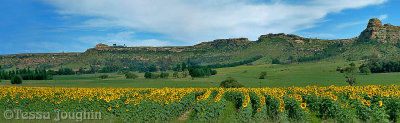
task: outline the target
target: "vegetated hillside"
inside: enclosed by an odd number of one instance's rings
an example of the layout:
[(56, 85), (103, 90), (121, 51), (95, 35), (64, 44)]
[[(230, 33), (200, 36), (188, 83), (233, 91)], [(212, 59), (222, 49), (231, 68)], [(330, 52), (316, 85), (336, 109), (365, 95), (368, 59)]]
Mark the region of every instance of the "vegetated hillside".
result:
[(31, 54), (19, 54), (5, 55), (1, 57), (0, 56), (1, 65), (5, 68), (9, 68), (16, 67), (21, 68), (32, 67), (32, 68), (36, 67), (47, 68), (51, 68), (55, 66), (59, 66), (70, 63), (71, 61), (76, 60), (78, 59), (75, 59), (83, 53), (33, 53)]
[(400, 27), (388, 24), (382, 25), (379, 19), (371, 19), (368, 24), (366, 29), (357, 37), (349, 39), (333, 40), (326, 40), (306, 38), (290, 34), (270, 34), (262, 35), (255, 41), (250, 41), (246, 38), (218, 39), (213, 41), (201, 43), (193, 46), (179, 47), (127, 47), (109, 46), (104, 44), (100, 44), (82, 53), (25, 54), (11, 55), (6, 55), (1, 58), (1, 61), (6, 68), (17, 67), (44, 67), (48, 68), (66, 66), (74, 68), (94, 66), (117, 65), (131, 67), (155, 65), (159, 68), (168, 68), (180, 62), (189, 62), (202, 65), (227, 64), (262, 57), (253, 63), (271, 63), (272, 59), (285, 63), (314, 61), (324, 59), (358, 60), (363, 59), (377, 57), (383, 58), (394, 56), (399, 54), (400, 41)]

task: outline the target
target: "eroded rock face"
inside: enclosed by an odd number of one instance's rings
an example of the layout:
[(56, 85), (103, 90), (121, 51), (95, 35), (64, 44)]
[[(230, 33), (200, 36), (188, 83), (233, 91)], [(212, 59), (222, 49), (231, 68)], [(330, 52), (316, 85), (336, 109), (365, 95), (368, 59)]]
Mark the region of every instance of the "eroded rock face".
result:
[(400, 39), (400, 26), (394, 26), (390, 24), (388, 24), (382, 25), (382, 23), (379, 19), (375, 18), (369, 20), (367, 27), (360, 35), (359, 38), (360, 41), (367, 41), (371, 40), (376, 41), (379, 43), (397, 43)]
[(220, 47), (230, 47), (245, 46), (250, 45), (248, 44), (253, 43), (247, 39), (249, 38), (231, 38), (229, 39), (217, 39), (213, 41), (209, 42), (203, 42), (199, 44), (195, 45), (195, 47), (210, 46), (219, 48)]
[(302, 40), (307, 39), (302, 37), (301, 37), (297, 35), (292, 34), (288, 34), (282, 33), (275, 34), (269, 33), (271, 34), (261, 35), (259, 38), (259, 40), (263, 38), (271, 38), (278, 37), (287, 39)]
[(101, 43), (98, 44), (94, 47), (97, 48), (103, 48), (110, 47), (108, 45)]

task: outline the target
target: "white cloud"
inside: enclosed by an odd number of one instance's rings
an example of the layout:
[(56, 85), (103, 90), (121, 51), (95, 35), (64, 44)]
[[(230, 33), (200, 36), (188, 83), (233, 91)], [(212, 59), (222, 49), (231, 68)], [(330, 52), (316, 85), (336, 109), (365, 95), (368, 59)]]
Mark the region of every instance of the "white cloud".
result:
[[(367, 24), (369, 20), (367, 19), (363, 19), (365, 20), (357, 21), (349, 22), (338, 24), (336, 27), (337, 30), (352, 26), (360, 25), (362, 24), (367, 25)], [(379, 16), (378, 19), (380, 19), (382, 21), (386, 19), (387, 19), (388, 15), (387, 14), (383, 14)]]
[(169, 46), (173, 45), (168, 41), (166, 41), (155, 39), (151, 39), (135, 40), (131, 40), (136, 38), (135, 33), (136, 32), (128, 31), (127, 32), (111, 33), (109, 33), (103, 36), (86, 36), (78, 37), (77, 40), (83, 42), (84, 42), (93, 46), (99, 43), (104, 43), (110, 45), (115, 44), (119, 45), (134, 46)]
[(380, 15), (379, 18), (381, 20), (386, 20), (388, 16), (387, 14), (382, 14), (384, 15)]
[(300, 32), (300, 34), (298, 34), (308, 38), (313, 38), (324, 39), (329, 38), (329, 39), (337, 37), (335, 36), (337, 35), (326, 33), (322, 33), (308, 32)]
[(352, 26), (364, 24), (366, 25), (368, 22), (368, 20), (363, 20), (361, 21), (348, 22), (344, 23), (338, 24), (336, 27), (337, 30)]
[(59, 14), (66, 15), (86, 16), (93, 18), (81, 23), (85, 26), (92, 27), (102, 27), (106, 28), (113, 27), (119, 27), (128, 28), (140, 31), (158, 33), (165, 35), (171, 39), (188, 43), (193, 44), (218, 38), (247, 37), (254, 41), (259, 35), (269, 33), (279, 33), (281, 32), (290, 33), (309, 28), (314, 27), (316, 23), (321, 22), (327, 14), (332, 13), (340, 12), (345, 9), (349, 9), (360, 8), (371, 5), (377, 5), (386, 2), (386, 0), (312, 0), (299, 4), (291, 4), (288, 2), (278, 0), (268, 3), (255, 3), (251, 1), (231, 0), (134, 0), (43, 0), (47, 3), (56, 7)]

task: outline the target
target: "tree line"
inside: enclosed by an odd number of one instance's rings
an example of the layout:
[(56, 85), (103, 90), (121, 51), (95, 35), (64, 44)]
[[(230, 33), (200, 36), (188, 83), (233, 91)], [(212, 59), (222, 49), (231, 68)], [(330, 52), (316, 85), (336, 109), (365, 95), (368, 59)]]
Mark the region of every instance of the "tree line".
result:
[(230, 67), (234, 67), (242, 65), (248, 64), (255, 61), (260, 59), (261, 58), (263, 57), (261, 56), (258, 56), (254, 57), (250, 59), (242, 61), (230, 63), (224, 64), (220, 64), (208, 65), (208, 67), (213, 68), (219, 68)]
[(32, 70), (29, 68), (20, 69), (16, 68), (16, 70), (4, 71), (6, 70), (1, 70), (0, 75), (0, 79), (9, 80), (16, 76), (20, 76), (23, 80), (47, 80), (52, 79), (52, 75), (48, 73), (45, 69), (36, 68), (33, 70)]
[(182, 63), (176, 65), (176, 67), (172, 69), (175, 71), (173, 75), (174, 77), (179, 78), (184, 78), (188, 75), (189, 75), (194, 78), (197, 77), (208, 77), (212, 75), (216, 75), (217, 73), (217, 71), (212, 69), (212, 67), (208, 66), (203, 66), (194, 64), (189, 62), (189, 63), (182, 62)]
[(378, 73), (395, 72), (400, 72), (400, 61), (389, 60), (373, 59), (372, 59), (368, 61), (368, 62), (361, 65), (360, 68), (367, 68), (373, 73)]

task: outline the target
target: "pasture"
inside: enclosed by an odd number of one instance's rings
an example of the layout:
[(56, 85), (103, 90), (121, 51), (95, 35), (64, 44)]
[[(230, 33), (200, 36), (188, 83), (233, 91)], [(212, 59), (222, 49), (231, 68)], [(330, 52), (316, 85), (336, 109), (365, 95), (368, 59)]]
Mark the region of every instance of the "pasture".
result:
[[(122, 73), (106, 73), (110, 77), (106, 79), (100, 79), (99, 77), (103, 73), (93, 74), (71, 75), (54, 76), (54, 80), (25, 80), (21, 86), (59, 87), (121, 87), (144, 88), (155, 88), (172, 87), (176, 88), (193, 87), (200, 87), (204, 88), (213, 87), (218, 87), (220, 82), (224, 80), (228, 77), (233, 77), (246, 87), (287, 87), (291, 86), (304, 87), (309, 85), (324, 86), (336, 85), (337, 86), (342, 86), (349, 85), (345, 82), (345, 78), (343, 74), (336, 71), (336, 67), (339, 66), (343, 67), (349, 64), (351, 62), (332, 62), (322, 61), (321, 62), (294, 64), (289, 64), (283, 65), (275, 64), (245, 65), (234, 67), (223, 68), (215, 69), (218, 71), (217, 75), (203, 78), (196, 78), (192, 79), (191, 77), (181, 78), (176, 78), (172, 77), (172, 71), (168, 71), (170, 76), (166, 79), (159, 78), (157, 79), (144, 79), (144, 73), (135, 73), (140, 77), (136, 79), (126, 79)], [(362, 75), (360, 74), (356, 76), (356, 85), (383, 85), (400, 84), (400, 73), (376, 73), (368, 75)], [(258, 79), (260, 73), (265, 71), (267, 74), (266, 79)], [(11, 85), (9, 81), (3, 79), (0, 85)], [(361, 61), (357, 61), (358, 65), (362, 63)]]

